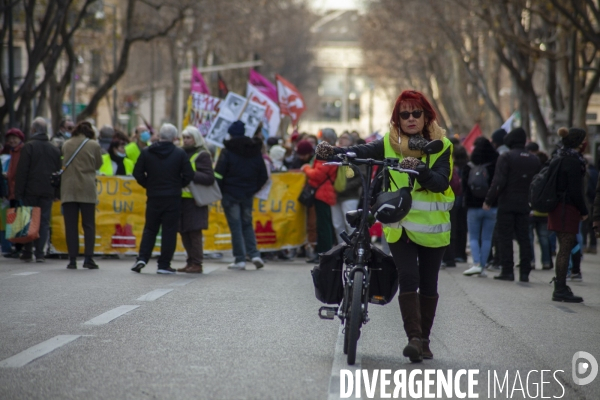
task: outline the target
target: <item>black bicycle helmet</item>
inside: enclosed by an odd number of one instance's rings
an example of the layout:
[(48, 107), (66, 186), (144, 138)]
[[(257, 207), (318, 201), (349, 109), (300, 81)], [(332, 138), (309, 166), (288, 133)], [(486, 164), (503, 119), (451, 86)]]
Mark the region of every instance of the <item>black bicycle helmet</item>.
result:
[(371, 212), (377, 220), (385, 224), (396, 223), (400, 221), (409, 213), (412, 202), (412, 198), (410, 188), (404, 187), (396, 191), (390, 192), (382, 192), (377, 195), (374, 203), (371, 208)]

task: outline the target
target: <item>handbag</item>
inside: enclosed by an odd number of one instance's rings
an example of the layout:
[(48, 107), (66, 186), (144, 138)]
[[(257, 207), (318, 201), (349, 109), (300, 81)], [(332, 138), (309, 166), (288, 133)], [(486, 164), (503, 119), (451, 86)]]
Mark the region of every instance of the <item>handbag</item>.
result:
[(61, 185), (61, 179), (62, 175), (67, 168), (71, 163), (75, 157), (83, 147), (89, 140), (89, 138), (86, 138), (77, 149), (71, 157), (67, 162), (64, 167), (63, 167), (58, 171), (55, 172), (51, 174), (50, 181), (51, 186), (55, 188), (59, 189)]
[(216, 179), (215, 179), (214, 183), (210, 186), (198, 184), (192, 181), (187, 187), (191, 193), (193, 198), (195, 201), (196, 206), (200, 207), (207, 206), (213, 203), (222, 199), (222, 194), (220, 188)]
[(222, 199), (222, 194), (220, 190), (219, 186), (216, 180), (213, 184), (209, 186), (198, 184), (191, 182), (188, 187), (194, 199), (197, 206), (200, 207), (207, 206), (214, 202)]
[(298, 202), (299, 202), (308, 208), (312, 207), (314, 205), (315, 197), (316, 192), (319, 187), (329, 180), (331, 182), (331, 178), (327, 174), (327, 180), (323, 181), (321, 184), (316, 187), (309, 185), (308, 180), (305, 184), (298, 198)]
[(16, 208), (9, 208), (7, 211), (6, 237), (10, 242), (23, 244), (31, 242), (39, 238), (39, 232), (41, 217), (41, 207), (21, 206)]

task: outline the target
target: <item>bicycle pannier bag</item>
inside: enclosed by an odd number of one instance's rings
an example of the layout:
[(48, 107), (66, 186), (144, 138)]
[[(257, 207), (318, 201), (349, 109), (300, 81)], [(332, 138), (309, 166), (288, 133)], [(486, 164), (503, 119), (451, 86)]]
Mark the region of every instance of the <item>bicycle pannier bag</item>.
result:
[(344, 292), (342, 276), (344, 267), (343, 262), (343, 256), (344, 250), (348, 247), (344, 243), (334, 247), (327, 252), (320, 255), (319, 265), (315, 266), (311, 272), (315, 289), (315, 295), (318, 300), (326, 304), (338, 304), (342, 302)]
[(377, 247), (372, 246), (371, 249), (372, 254), (369, 263), (370, 282), (369, 287), (369, 302), (373, 304), (385, 305), (391, 301), (395, 296), (398, 289), (398, 276), (396, 267), (393, 260), (392, 256), (386, 254)]

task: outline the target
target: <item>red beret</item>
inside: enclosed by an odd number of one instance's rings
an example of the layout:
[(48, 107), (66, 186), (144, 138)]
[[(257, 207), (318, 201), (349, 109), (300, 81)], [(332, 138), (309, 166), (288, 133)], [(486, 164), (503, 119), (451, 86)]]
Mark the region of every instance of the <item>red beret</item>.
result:
[(311, 143), (307, 140), (301, 140), (298, 144), (296, 150), (297, 154), (302, 155), (312, 154), (314, 151), (314, 149)]
[(16, 128), (12, 128), (8, 130), (5, 135), (7, 137), (11, 135), (13, 135), (19, 137), (21, 141), (24, 141), (25, 139), (23, 132)]

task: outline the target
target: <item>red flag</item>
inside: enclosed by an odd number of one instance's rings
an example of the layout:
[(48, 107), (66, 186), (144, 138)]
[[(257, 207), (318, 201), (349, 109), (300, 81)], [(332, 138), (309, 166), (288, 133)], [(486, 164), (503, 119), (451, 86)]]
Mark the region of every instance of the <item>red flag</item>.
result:
[(257, 89), (268, 97), (274, 102), (277, 103), (277, 90), (275, 86), (265, 77), (257, 72), (253, 69), (251, 69), (249, 75), (249, 83), (256, 87)]
[(195, 66), (193, 66), (192, 71), (191, 88), (191, 92), (197, 92), (206, 94), (210, 95), (210, 91), (203, 78), (202, 74), (199, 72)]
[(281, 114), (289, 115), (292, 121), (293, 125), (297, 125), (299, 118), (306, 108), (304, 100), (301, 94), (294, 85), (279, 75), (276, 75), (277, 91)]
[(228, 95), (227, 94), (229, 91), (225, 82), (219, 72), (218, 75), (218, 88), (219, 96), (220, 98), (224, 98)]
[(462, 144), (466, 149), (469, 154), (472, 152), (474, 145), (475, 140), (479, 137), (483, 135), (480, 128), (478, 124), (475, 124), (475, 125), (470, 132), (465, 138), (462, 143)]

